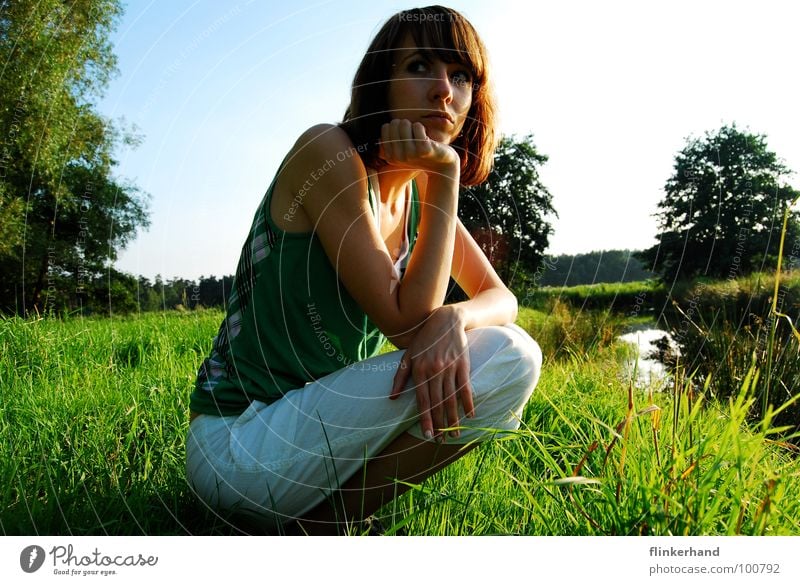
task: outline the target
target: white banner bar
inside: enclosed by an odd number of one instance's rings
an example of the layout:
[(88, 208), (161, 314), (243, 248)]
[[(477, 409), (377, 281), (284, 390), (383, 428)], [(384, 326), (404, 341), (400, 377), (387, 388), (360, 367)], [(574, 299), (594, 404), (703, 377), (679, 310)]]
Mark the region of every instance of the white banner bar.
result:
[(113, 585), (152, 583), (230, 584), (261, 583), (387, 584), (504, 583), (580, 582), (584, 580), (612, 579), (617, 583), (676, 583), (731, 584), (739, 583), (800, 584), (800, 537), (344, 537), (314, 538), (289, 537), (0, 537), (0, 583), (108, 583)]

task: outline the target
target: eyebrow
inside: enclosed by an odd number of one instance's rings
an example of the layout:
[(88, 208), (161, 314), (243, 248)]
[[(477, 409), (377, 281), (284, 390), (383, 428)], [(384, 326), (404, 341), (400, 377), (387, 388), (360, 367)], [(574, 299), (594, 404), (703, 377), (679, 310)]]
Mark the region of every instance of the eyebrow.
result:
[(416, 57), (422, 58), (426, 60), (430, 60), (419, 48), (415, 48), (410, 54), (400, 60), (399, 63), (404, 63)]
[[(415, 47), (410, 54), (396, 62), (399, 66), (415, 58), (419, 58), (424, 60), (429, 63), (441, 58), (436, 51), (430, 48), (425, 48)], [(467, 69), (471, 77), (476, 77), (475, 73), (470, 65), (464, 61), (458, 60), (449, 61), (442, 59), (445, 62), (450, 64), (455, 63)], [(412, 50), (409, 48), (405, 48), (404, 50)]]

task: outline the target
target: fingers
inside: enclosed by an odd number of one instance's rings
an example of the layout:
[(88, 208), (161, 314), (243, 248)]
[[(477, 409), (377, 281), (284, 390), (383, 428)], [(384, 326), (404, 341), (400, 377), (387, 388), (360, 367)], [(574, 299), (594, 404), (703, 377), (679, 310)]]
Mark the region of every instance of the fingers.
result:
[(429, 378), (419, 374), (422, 368), (412, 369), (412, 363), (407, 350), (401, 359), (398, 371), (394, 376), (392, 387), (389, 398), (393, 400), (399, 397), (410, 377), (415, 373), (415, 392), (418, 411), (420, 415), (420, 424), (421, 430), (426, 439), (430, 440), (441, 435), (440, 429), (444, 426), (443, 416), (441, 382), (438, 375)]
[(412, 124), (408, 119), (395, 119), (388, 123), (381, 126), (381, 143), (383, 158), (389, 163), (402, 163), (411, 162), (430, 155), (433, 149), (424, 126), (418, 122)]
[(438, 441), (444, 441), (446, 437), (443, 429), (452, 428), (449, 432), (450, 437), (458, 438), (461, 434), (458, 428), (461, 424), (458, 407), (460, 397), (462, 406), (467, 417), (474, 418), (474, 408), (471, 385), (467, 374), (467, 384), (463, 383), (463, 375), (458, 372), (465, 369), (468, 375), (469, 367), (459, 362), (427, 378), (423, 376), (415, 382), (417, 405), (420, 416), (420, 427), (423, 434), (427, 439), (434, 438)]
[(475, 416), (475, 409), (470, 374), (468, 339), (463, 328), (454, 326), (450, 318), (454, 313), (439, 311), (427, 322), (424, 329), (416, 334), (400, 360), (400, 370), (394, 374), (390, 398), (396, 398), (402, 393), (409, 379), (413, 380), (414, 391), (421, 432), (426, 439), (446, 440), (444, 429), (450, 428), (449, 436), (460, 437), (461, 417), (471, 418)]
[(426, 439), (431, 440), (434, 435), (434, 425), (432, 417), (430, 396), (428, 390), (427, 383), (416, 384), (416, 398), (418, 411), (420, 415), (420, 428), (423, 435)]
[(394, 377), (392, 387), (389, 398), (393, 400), (397, 398), (402, 392), (411, 374), (410, 361), (408, 352), (405, 352), (399, 363), (398, 370)]
[(474, 395), (473, 390), (471, 385), (470, 372), (468, 357), (466, 357), (459, 362), (457, 374), (458, 393), (465, 415), (469, 418), (475, 418)]
[[(458, 410), (458, 402), (457, 398), (455, 376), (446, 375), (444, 378), (443, 388), (444, 392), (443, 398), (444, 402), (443, 406), (447, 419), (447, 427), (458, 427), (460, 424)], [(458, 429), (450, 430), (450, 437), (460, 437), (460, 432)]]
[(427, 135), (425, 128), (421, 123), (417, 122), (412, 125), (412, 137), (414, 141), (413, 144), (417, 152), (417, 156), (426, 157), (431, 155), (433, 151), (433, 146), (431, 141)]
[(430, 408), (433, 427), (434, 438), (439, 442), (443, 439), (442, 431), (447, 425), (445, 406), (445, 387), (444, 382), (445, 378), (440, 374), (432, 377), (428, 384), (428, 391), (430, 399)]
[(415, 383), (415, 391), (417, 406), (420, 417), (420, 429), (424, 437), (429, 440), (434, 439), (441, 441), (441, 430), (444, 425), (444, 417), (441, 380), (439, 375), (435, 374), (427, 377), (421, 370), (424, 368), (418, 368), (412, 373)]

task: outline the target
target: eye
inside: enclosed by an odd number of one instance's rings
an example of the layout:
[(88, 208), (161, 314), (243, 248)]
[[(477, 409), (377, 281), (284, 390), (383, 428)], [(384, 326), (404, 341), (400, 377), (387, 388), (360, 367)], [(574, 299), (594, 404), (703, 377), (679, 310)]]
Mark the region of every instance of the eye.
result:
[(464, 70), (458, 70), (451, 74), (452, 81), (455, 85), (462, 86), (466, 86), (472, 83), (472, 76), (468, 71)]
[(427, 62), (421, 59), (416, 59), (408, 63), (406, 69), (408, 73), (417, 74), (427, 73), (429, 71), (429, 67)]

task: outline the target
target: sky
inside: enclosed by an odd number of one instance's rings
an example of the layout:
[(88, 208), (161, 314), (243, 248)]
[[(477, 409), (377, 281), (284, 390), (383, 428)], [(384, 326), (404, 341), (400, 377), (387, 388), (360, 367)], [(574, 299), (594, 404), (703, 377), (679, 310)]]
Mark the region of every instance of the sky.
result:
[[(792, 169), (800, 173), (800, 114), (797, 107), (798, 93), (796, 25), (800, 11), (791, 2), (528, 2), (465, 0), (447, 3), (470, 19), (488, 48), (500, 109), (500, 129), (503, 134), (532, 135), (538, 151), (550, 157), (540, 172), (557, 212), (547, 254), (571, 254), (610, 249), (642, 249), (655, 244), (658, 230), (655, 214), (676, 155), (691, 137), (699, 137), (728, 123), (767, 136), (768, 146)], [(139, 147), (119, 149), (117, 174), (148, 192), (151, 223), (121, 254), (116, 268), (152, 279), (232, 274), (255, 211), (284, 154), (309, 125), (339, 122), (348, 102), (352, 77), (372, 37), (391, 14), (420, 4), (372, 0), (278, 2), (190, 0), (131, 0), (112, 38), (120, 70), (97, 107), (103, 114), (135, 128), (142, 138)], [(800, 189), (800, 174), (788, 181)]]

